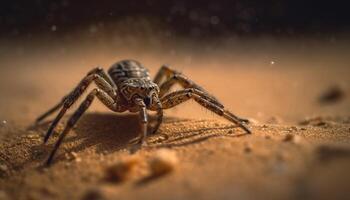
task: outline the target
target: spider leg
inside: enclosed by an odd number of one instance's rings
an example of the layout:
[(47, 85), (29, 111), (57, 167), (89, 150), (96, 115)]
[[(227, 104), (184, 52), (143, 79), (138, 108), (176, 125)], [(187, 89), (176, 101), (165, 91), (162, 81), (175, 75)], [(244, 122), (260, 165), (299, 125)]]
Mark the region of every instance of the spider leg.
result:
[(157, 96), (157, 110), (156, 108), (157, 114), (156, 113), (157, 117), (157, 121), (156, 124), (151, 132), (152, 135), (156, 133), (158, 130), (163, 120), (163, 113), (162, 104), (161, 104), (159, 99)]
[(160, 97), (164, 96), (165, 93), (169, 91), (169, 90), (175, 83), (179, 83), (182, 87), (187, 88), (195, 88), (202, 91), (206, 93), (214, 99), (216, 99), (216, 98), (209, 94), (200, 86), (181, 73), (175, 70), (170, 68), (169, 66), (163, 65), (156, 75), (153, 82), (160, 86)]
[(93, 79), (93, 76), (97, 74), (98, 75), (106, 81), (110, 86), (114, 87), (115, 85), (108, 75), (104, 72), (102, 68), (98, 67), (97, 67), (87, 73), (87, 74), (74, 90), (69, 94), (64, 97), (60, 102), (46, 112), (41, 115), (36, 119), (35, 124), (37, 124), (56, 111), (62, 107), (69, 96), (76, 95), (82, 94), (90, 83), (91, 83), (91, 79)]
[(70, 118), (67, 123), (65, 128), (56, 143), (47, 160), (46, 165), (50, 165), (56, 152), (60, 146), (62, 142), (65, 137), (77, 122), (85, 111), (87, 110), (93, 101), (96, 96), (97, 96), (100, 101), (105, 105), (112, 110), (116, 110), (117, 106), (116, 103), (112, 97), (110, 96), (105, 92), (99, 89), (95, 88), (88, 94), (85, 100), (81, 103), (79, 107)]
[[(222, 108), (224, 108), (223, 104), (215, 97), (207, 92), (207, 91), (184, 75), (177, 71), (172, 69), (167, 66), (162, 66), (161, 68), (154, 79), (155, 83), (159, 84), (160, 90), (159, 96), (162, 97), (168, 92), (173, 85), (177, 83), (181, 85), (184, 88), (194, 88), (202, 92), (204, 97), (209, 101), (213, 103)], [(231, 113), (230, 115), (240, 121), (245, 123), (249, 123), (249, 120), (241, 118), (236, 116)], [(160, 84), (161, 80), (164, 79), (165, 77), (165, 80)]]
[(141, 124), (142, 131), (138, 137), (130, 141), (129, 144), (135, 145), (134, 146), (132, 150), (133, 152), (140, 148), (141, 146), (145, 144), (145, 140), (147, 136), (147, 130), (148, 118), (147, 113), (146, 106), (142, 99), (135, 99), (135, 104), (136, 104), (140, 107), (139, 116)]
[(176, 73), (181, 73), (179, 72), (178, 72), (169, 68), (167, 65), (163, 65), (159, 70), (156, 75), (153, 81), (155, 83), (158, 85), (160, 85), (161, 84), (163, 79), (167, 79), (172, 76), (172, 75)]
[(184, 75), (179, 73), (176, 73), (170, 77), (166, 80), (159, 86), (160, 88), (160, 92), (159, 96), (161, 97), (165, 95), (170, 89), (171, 87), (177, 83), (181, 85), (184, 88), (195, 88), (205, 93), (212, 99), (216, 101), (217, 101), (218, 104), (221, 104), (215, 97), (207, 92), (207, 91), (197, 84)]
[(248, 127), (245, 126), (239, 118), (223, 108), (213, 102), (209, 101), (208, 98), (205, 93), (202, 92), (195, 88), (189, 88), (183, 90), (177, 91), (169, 94), (161, 98), (162, 106), (163, 104), (163, 109), (166, 109), (171, 108), (186, 101), (190, 99), (193, 99), (198, 103), (204, 107), (234, 123), (244, 130), (248, 133), (252, 133), (251, 132)]
[(96, 74), (91, 74), (86, 76), (76, 88), (65, 98), (64, 97), (63, 106), (60, 112), (59, 113), (51, 124), (45, 136), (44, 141), (46, 143), (53, 131), (55, 127), (56, 127), (60, 120), (66, 112), (85, 91), (90, 83), (95, 80), (96, 85), (110, 96), (113, 98), (117, 99), (117, 97), (115, 89), (103, 78), (100, 75)]

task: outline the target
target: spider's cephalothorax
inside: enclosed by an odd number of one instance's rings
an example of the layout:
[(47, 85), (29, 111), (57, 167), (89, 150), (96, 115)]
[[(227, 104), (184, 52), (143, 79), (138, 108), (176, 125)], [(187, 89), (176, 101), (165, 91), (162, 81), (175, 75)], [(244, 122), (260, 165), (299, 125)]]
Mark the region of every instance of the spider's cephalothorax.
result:
[(158, 85), (153, 82), (150, 78), (148, 70), (136, 61), (130, 60), (125, 60), (115, 64), (108, 70), (108, 74), (116, 85), (120, 94), (119, 97), (123, 99), (128, 104), (127, 109), (131, 112), (136, 112), (140, 110), (137, 104), (138, 99), (142, 99), (147, 109), (153, 110), (157, 109), (157, 104), (159, 101), (158, 97), (159, 91)]
[[(249, 120), (239, 118), (224, 108), (224, 107), (215, 97), (211, 95), (198, 85), (182, 74), (166, 66), (162, 66), (152, 82), (148, 70), (138, 62), (133, 60), (123, 60), (111, 66), (107, 75), (102, 68), (98, 67), (90, 71), (76, 87), (55, 106), (39, 117), (36, 121), (38, 123), (51, 114), (60, 109), (60, 111), (51, 124), (45, 136), (44, 141), (46, 142), (61, 119), (66, 112), (78, 99), (86, 90), (90, 83), (95, 82), (97, 88), (93, 89), (88, 95), (68, 121), (66, 126), (55, 145), (46, 163), (50, 164), (57, 150), (65, 137), (81, 116), (91, 104), (95, 97), (96, 97), (111, 110), (115, 112), (123, 112), (127, 110), (131, 112), (139, 112), (140, 119), (142, 126), (142, 132), (139, 137), (134, 140), (134, 145), (139, 146), (144, 143), (147, 135), (147, 122), (148, 124), (147, 110), (157, 111), (157, 122), (151, 133), (156, 132), (162, 122), (163, 114), (163, 109), (171, 108), (190, 99), (194, 99), (198, 103), (208, 109), (236, 124), (248, 133), (252, 133), (245, 125)], [(170, 88), (176, 83), (180, 85), (185, 89), (173, 92), (169, 92)]]

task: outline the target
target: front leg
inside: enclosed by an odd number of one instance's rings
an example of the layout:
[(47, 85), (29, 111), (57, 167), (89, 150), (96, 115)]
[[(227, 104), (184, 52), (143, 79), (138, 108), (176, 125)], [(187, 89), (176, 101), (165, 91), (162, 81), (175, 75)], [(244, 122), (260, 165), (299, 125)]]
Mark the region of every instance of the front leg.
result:
[(174, 92), (167, 95), (161, 98), (163, 109), (166, 109), (171, 108), (184, 102), (192, 98), (193, 99), (198, 103), (204, 107), (234, 123), (244, 130), (248, 133), (252, 133), (251, 132), (248, 127), (243, 124), (242, 119), (237, 117), (229, 111), (217, 105), (212, 102), (208, 101), (209, 96), (208, 98), (205, 94), (198, 90), (194, 88), (188, 88), (190, 89), (186, 89), (179, 91)]
[(148, 119), (147, 113), (146, 106), (142, 99), (135, 99), (134, 101), (136, 105), (138, 105), (140, 109), (139, 114), (139, 118), (141, 127), (141, 131), (140, 135), (136, 138), (130, 141), (129, 144), (133, 145), (132, 152), (136, 151), (137, 150), (142, 146), (146, 144), (147, 131)]

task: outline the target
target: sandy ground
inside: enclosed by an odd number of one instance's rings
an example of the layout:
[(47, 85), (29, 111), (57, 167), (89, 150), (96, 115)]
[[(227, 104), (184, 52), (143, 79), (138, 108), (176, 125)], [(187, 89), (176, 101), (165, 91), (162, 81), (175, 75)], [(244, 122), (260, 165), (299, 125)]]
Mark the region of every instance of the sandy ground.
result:
[[(285, 41), (261, 39), (237, 42), (236, 40), (207, 46), (180, 43), (174, 46), (174, 42), (164, 43), (153, 41), (146, 43), (128, 42), (130, 48), (103, 40), (93, 41), (86, 40), (70, 43), (42, 38), (34, 41), (18, 41), (2, 40), (0, 70), (0, 140), (0, 199), (197, 199), (345, 199), (349, 196), (350, 177), (348, 170), (350, 166), (350, 73), (349, 46), (347, 41)], [(165, 112), (165, 120), (157, 134), (148, 138), (148, 146), (134, 154), (143, 162), (148, 163), (159, 150), (166, 148), (175, 153), (178, 160), (173, 171), (165, 175), (149, 179), (141, 173), (130, 179), (120, 182), (113, 182), (106, 180), (108, 168), (124, 159), (130, 158), (127, 143), (139, 133), (137, 115), (111, 113), (96, 101), (67, 137), (51, 168), (43, 168), (42, 165), (70, 114), (60, 123), (54, 136), (47, 145), (42, 145), (42, 137), (50, 124), (49, 120), (38, 126), (31, 126), (36, 117), (54, 104), (74, 86), (88, 70), (97, 65), (106, 67), (123, 58), (134, 58), (145, 64), (153, 75), (162, 63), (167, 63), (186, 74), (220, 99), (228, 109), (240, 116), (250, 118), (253, 135), (247, 135), (233, 125), (201, 107), (192, 101)], [(333, 86), (340, 88), (341, 94), (337, 101), (324, 104), (319, 102), (319, 97)], [(140, 166), (146, 175), (149, 168)]]

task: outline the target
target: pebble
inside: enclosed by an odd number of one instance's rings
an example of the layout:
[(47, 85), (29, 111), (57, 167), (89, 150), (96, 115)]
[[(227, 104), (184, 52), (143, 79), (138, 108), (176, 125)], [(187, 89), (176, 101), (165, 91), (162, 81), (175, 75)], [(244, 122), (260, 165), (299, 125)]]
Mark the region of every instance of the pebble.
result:
[(252, 149), (250, 145), (249, 144), (245, 144), (244, 147), (244, 151), (245, 153), (249, 153), (252, 152)]
[(7, 125), (7, 121), (6, 120), (2, 120), (4, 121), (1, 121), (0, 127), (5, 127)]
[(154, 176), (158, 176), (167, 174), (173, 171), (175, 171), (174, 170), (178, 164), (178, 158), (175, 152), (171, 150), (165, 149), (160, 149), (162, 150), (158, 150), (150, 160), (149, 164), (150, 166), (151, 175)]
[(288, 134), (284, 137), (283, 141), (285, 142), (289, 142), (300, 143), (301, 141), (301, 137), (297, 135), (289, 134)]
[(4, 164), (0, 164), (0, 173), (2, 174), (7, 173), (8, 169), (8, 167)]
[(291, 125), (290, 130), (297, 131), (299, 129), (295, 126), (292, 126)]
[(41, 138), (39, 135), (31, 133), (33, 132), (31, 130), (29, 135), (27, 135), (28, 140), (29, 139), (35, 139), (33, 140)]
[(343, 99), (345, 97), (345, 93), (343, 89), (339, 86), (337, 85), (333, 85), (323, 92), (323, 94), (319, 96), (318, 101), (319, 99), (319, 103), (324, 104), (329, 104), (336, 103)]
[(101, 190), (97, 188), (92, 188), (94, 189), (89, 189), (84, 195), (82, 199), (83, 200), (105, 200), (106, 198), (102, 191)]
[(81, 162), (82, 160), (82, 158), (75, 152), (70, 152), (66, 154), (65, 155), (66, 159), (70, 160), (74, 160), (76, 162)]
[(135, 174), (136, 172), (136, 167), (141, 164), (142, 160), (139, 157), (135, 156), (131, 156), (126, 159), (122, 160), (119, 162), (111, 166), (106, 169), (106, 178), (108, 181), (115, 182), (120, 182), (125, 181), (132, 178)]

